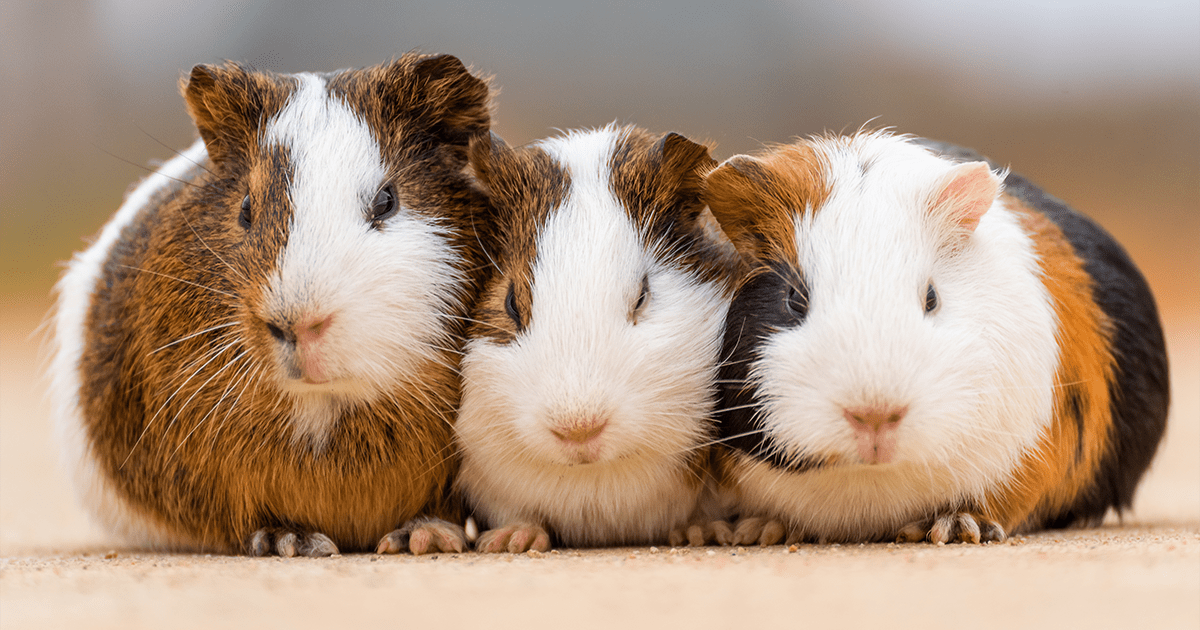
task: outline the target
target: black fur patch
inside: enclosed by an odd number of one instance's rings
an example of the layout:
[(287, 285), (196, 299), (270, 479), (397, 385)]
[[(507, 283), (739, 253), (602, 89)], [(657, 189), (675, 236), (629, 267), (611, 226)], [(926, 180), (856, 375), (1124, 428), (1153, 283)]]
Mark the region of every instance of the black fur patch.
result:
[(719, 373), (721, 400), (717, 415), (719, 436), (725, 444), (773, 466), (795, 472), (821, 467), (821, 460), (815, 458), (787, 456), (781, 445), (775, 443), (763, 431), (762, 406), (755, 387), (748, 380), (749, 372), (760, 357), (757, 349), (766, 338), (777, 331), (803, 324), (803, 319), (787, 306), (793, 288), (807, 297), (807, 287), (799, 271), (782, 262), (775, 262), (761, 268), (741, 285), (735, 296), (728, 316), (722, 352), (723, 362)]

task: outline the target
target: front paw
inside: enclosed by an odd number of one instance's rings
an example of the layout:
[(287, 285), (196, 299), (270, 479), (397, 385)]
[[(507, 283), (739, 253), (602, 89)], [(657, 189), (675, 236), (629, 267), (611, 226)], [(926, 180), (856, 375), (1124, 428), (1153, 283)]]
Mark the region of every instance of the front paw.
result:
[(733, 544), (734, 536), (734, 527), (724, 520), (714, 520), (703, 522), (692, 522), (685, 527), (675, 528), (669, 533), (668, 542), (673, 547), (691, 546), (698, 547), (714, 543), (721, 545), (728, 545)]
[(935, 517), (909, 523), (900, 529), (896, 542), (919, 542), (926, 539), (931, 543), (947, 543), (955, 541), (972, 544), (991, 542), (1003, 542), (1008, 537), (1001, 525), (984, 516), (965, 511), (944, 513)]
[(779, 521), (765, 517), (743, 517), (738, 520), (732, 536), (732, 545), (754, 545), (767, 546), (777, 544), (783, 540), (785, 532), (784, 525)]
[(527, 524), (507, 525), (501, 528), (487, 531), (481, 534), (475, 545), (477, 551), (485, 553), (519, 553), (531, 550), (541, 552), (547, 552), (550, 548), (550, 538), (548, 533), (542, 526)]
[(284, 557), (304, 556), (309, 557), (326, 557), (339, 553), (337, 546), (328, 536), (315, 532), (304, 532), (289, 528), (262, 528), (253, 533), (247, 543), (247, 550), (250, 556), (260, 557), (275, 554)]
[(396, 554), (407, 548), (412, 555), (438, 552), (449, 553), (461, 553), (466, 546), (466, 532), (461, 526), (434, 517), (417, 517), (383, 537), (377, 545), (376, 554)]

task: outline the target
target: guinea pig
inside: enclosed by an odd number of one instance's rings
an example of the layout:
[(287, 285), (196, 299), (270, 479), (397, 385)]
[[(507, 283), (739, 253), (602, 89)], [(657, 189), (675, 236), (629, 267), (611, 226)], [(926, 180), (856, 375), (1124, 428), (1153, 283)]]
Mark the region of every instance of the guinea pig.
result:
[(233, 63), (196, 66), (180, 87), (201, 139), (137, 185), (91, 246), (74, 258), (58, 285), (51, 395), (67, 463), (86, 508), (109, 530), (134, 544), (163, 549), (320, 556), (344, 550), (461, 550), (462, 529), (433, 517), (447, 515), (449, 480), (455, 466), (452, 427), (459, 389), (457, 369), (468, 311), (481, 279), (482, 255), (472, 226), (477, 216), (486, 218), (487, 200), (465, 171), (469, 140), (489, 130), (490, 89), (455, 57), (407, 55), (382, 66), (324, 74), (273, 75)]
[[(731, 449), (721, 463), (744, 519), (735, 530), (734, 543), (789, 541), (1001, 541), (1010, 533), (1101, 522), (1109, 508), (1126, 510), (1164, 432), (1169, 399), (1167, 362), (1161, 327), (1149, 286), (1122, 248), (1102, 228), (1019, 176), (998, 170), (969, 151), (879, 131), (799, 140), (755, 157), (735, 155), (706, 176), (704, 199), (752, 268), (739, 287), (726, 324), (719, 435)], [(784, 525), (767, 533), (763, 524)]]
[(711, 484), (708, 468), (717, 367), (724, 321), (739, 263), (736, 251), (719, 234), (699, 197), (701, 173), (715, 166), (707, 148), (674, 133), (656, 136), (638, 128), (611, 125), (511, 148), (494, 135), (472, 145), (470, 161), (495, 210), (493, 242), (485, 248), (494, 266), (473, 314), (462, 364), (463, 392), (456, 428), (463, 459), (456, 486), (486, 528), (475, 548), (485, 552), (545, 550), (551, 545), (588, 546), (659, 543), (691, 523), (701, 492)]

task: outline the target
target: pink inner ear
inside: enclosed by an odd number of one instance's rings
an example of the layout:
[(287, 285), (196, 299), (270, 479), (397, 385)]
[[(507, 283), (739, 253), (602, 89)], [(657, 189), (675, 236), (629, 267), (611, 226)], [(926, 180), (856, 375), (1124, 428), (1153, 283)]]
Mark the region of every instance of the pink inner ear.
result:
[(944, 177), (944, 182), (935, 202), (935, 207), (943, 207), (949, 210), (949, 216), (968, 232), (974, 231), (982, 217), (994, 203), (999, 191), (1000, 182), (985, 162), (973, 162), (957, 166)]

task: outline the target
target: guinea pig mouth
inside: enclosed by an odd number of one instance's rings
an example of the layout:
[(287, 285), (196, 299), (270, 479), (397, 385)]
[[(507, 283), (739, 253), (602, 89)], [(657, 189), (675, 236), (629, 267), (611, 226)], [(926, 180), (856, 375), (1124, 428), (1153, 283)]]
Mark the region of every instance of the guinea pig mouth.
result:
[(603, 437), (608, 427), (609, 419), (602, 414), (587, 414), (580, 416), (561, 419), (549, 427), (549, 431), (554, 437), (560, 450), (571, 464), (588, 464), (600, 460), (604, 441)]
[(593, 439), (585, 443), (565, 443), (560, 440), (560, 448), (562, 453), (567, 461), (568, 465), (585, 465), (599, 462), (604, 459), (602, 452), (602, 445), (599, 439)]

